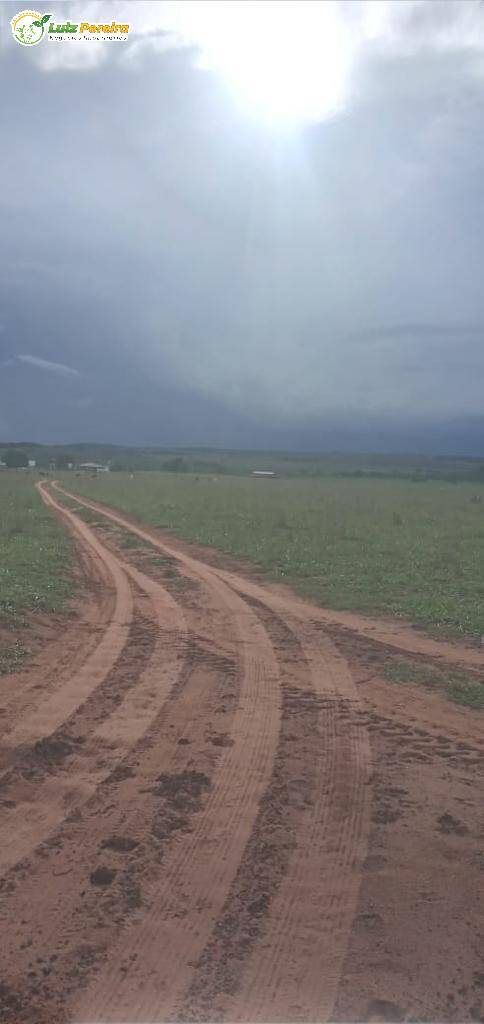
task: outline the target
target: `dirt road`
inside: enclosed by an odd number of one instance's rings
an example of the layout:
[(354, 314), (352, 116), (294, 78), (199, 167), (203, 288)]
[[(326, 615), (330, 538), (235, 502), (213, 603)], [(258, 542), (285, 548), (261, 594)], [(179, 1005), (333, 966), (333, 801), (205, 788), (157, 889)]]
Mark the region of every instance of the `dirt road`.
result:
[(477, 715), (410, 687), (403, 693), (377, 676), (382, 652), (425, 648), (428, 656), (479, 666), (481, 652), (425, 640), (402, 628), (330, 616), (282, 590), (265, 585), (113, 511), (77, 498), (74, 510), (62, 504), (67, 494), (40, 484), (42, 498), (75, 535), (86, 585), (85, 604), (77, 619), (8, 686), (2, 716), (0, 807), (3, 840), (0, 849), (1, 924), (5, 947), (0, 979), (1, 1019), (18, 1022), (175, 1021), (481, 1020), (484, 1009), (484, 969), (479, 959), (482, 928), (479, 899), (484, 883), (484, 842), (479, 828), (484, 760), (484, 737)]

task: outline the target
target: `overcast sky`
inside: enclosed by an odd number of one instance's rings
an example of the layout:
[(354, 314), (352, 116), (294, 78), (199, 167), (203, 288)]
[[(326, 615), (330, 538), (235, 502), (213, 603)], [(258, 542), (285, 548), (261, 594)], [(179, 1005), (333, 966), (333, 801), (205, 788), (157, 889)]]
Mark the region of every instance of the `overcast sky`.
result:
[(484, 451), (484, 4), (476, 0), (315, 3), (241, 3), (112, 3), (58, 3), (41, 9), (56, 21), (130, 22), (127, 41), (45, 39), (32, 48), (15, 43), (9, 25), (20, 4), (4, 2), (0, 6), (1, 154), (0, 171), (0, 438), (60, 442), (95, 440), (137, 444), (260, 446)]

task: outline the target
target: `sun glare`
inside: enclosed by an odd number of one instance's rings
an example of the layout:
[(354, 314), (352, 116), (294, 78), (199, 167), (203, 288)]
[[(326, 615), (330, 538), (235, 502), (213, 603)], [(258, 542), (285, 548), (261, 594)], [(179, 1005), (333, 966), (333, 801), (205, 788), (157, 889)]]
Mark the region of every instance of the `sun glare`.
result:
[(200, 47), (200, 66), (221, 74), (239, 101), (264, 120), (291, 123), (324, 119), (337, 111), (343, 102), (348, 73), (350, 46), (344, 27), (331, 0), (187, 0), (180, 4), (167, 4), (173, 11), (174, 28), (184, 38)]

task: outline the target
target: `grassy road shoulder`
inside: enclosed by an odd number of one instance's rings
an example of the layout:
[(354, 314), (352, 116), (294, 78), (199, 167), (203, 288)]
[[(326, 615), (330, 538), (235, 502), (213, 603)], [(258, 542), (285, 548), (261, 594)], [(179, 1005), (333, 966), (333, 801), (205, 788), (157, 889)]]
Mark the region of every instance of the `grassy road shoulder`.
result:
[(14, 670), (27, 651), (25, 635), (31, 613), (60, 611), (65, 607), (73, 592), (73, 582), (71, 570), (74, 551), (70, 538), (44, 504), (34, 486), (35, 478), (30, 474), (11, 470), (0, 473), (0, 675)]

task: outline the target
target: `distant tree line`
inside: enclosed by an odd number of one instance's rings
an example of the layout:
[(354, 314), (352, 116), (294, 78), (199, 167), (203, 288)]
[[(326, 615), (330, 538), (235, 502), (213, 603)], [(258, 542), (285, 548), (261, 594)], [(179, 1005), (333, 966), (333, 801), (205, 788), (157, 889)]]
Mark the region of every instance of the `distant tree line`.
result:
[(4, 452), (3, 459), (4, 462), (9, 469), (28, 467), (28, 456), (24, 450), (16, 447), (11, 447)]
[(484, 459), (476, 456), (471, 457), (359, 454), (350, 455), (335, 452), (315, 453), (272, 451), (235, 451), (199, 448), (195, 449), (130, 448), (121, 446), (94, 444), (42, 445), (26, 440), (18, 442), (0, 441), (0, 459), (11, 469), (27, 468), (29, 457), (36, 460), (37, 469), (67, 470), (69, 466), (92, 461), (110, 465), (111, 472), (163, 471), (171, 473), (221, 476), (225, 474), (247, 476), (255, 470), (274, 470), (279, 477), (329, 479), (346, 478), (407, 480), (418, 485), (438, 481), (456, 483), (463, 481), (484, 485)]
[[(30, 455), (25, 449), (19, 446), (13, 445), (5, 449), (2, 459), (7, 468), (24, 468), (28, 467)], [(70, 453), (60, 453), (56, 455), (54, 459), (50, 460), (43, 458), (39, 458), (37, 451), (35, 451), (34, 456), (37, 466), (45, 466), (50, 464), (50, 461), (55, 462), (55, 468), (60, 469), (66, 469), (75, 463), (75, 456)]]

